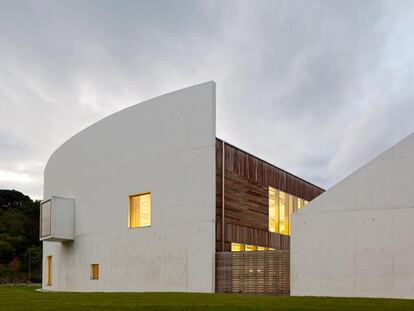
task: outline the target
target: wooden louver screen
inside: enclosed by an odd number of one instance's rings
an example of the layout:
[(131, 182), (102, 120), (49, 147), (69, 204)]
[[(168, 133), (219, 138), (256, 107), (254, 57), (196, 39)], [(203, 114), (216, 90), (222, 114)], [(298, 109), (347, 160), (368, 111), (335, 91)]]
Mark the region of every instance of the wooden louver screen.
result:
[(290, 295), (290, 254), (289, 250), (273, 250), (275, 251), (251, 252), (220, 252), (216, 253), (216, 292), (227, 293), (240, 293), (261, 294)]

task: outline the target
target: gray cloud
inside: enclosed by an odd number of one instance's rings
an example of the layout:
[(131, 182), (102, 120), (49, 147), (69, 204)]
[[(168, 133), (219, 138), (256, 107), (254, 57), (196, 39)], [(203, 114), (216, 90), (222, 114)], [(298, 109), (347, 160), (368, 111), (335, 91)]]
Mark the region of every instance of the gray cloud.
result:
[(209, 80), (217, 81), (217, 120), (219, 136), (277, 165), (324, 187), (329, 187), (377, 154), (398, 141), (414, 130), (413, 116), (414, 41), (410, 31), (414, 25), (414, 5), (411, 1), (123, 1), (0, 1), (0, 188), (16, 188), (40, 199), (42, 195), (42, 170), (50, 154), (63, 142), (78, 131), (105, 116), (130, 105), (172, 90)]

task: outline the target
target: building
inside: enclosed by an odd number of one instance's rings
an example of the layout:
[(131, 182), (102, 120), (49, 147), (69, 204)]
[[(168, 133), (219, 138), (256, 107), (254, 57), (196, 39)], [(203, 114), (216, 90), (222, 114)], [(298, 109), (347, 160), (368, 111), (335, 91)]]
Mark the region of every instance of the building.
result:
[(389, 149), (335, 185), (293, 216), (291, 257), (292, 255), (292, 295), (367, 297), (414, 298), (414, 148), (414, 133)]
[(322, 193), (322, 189), (216, 138), (215, 113), (215, 82), (208, 82), (164, 95), (120, 111), (96, 123), (77, 134), (57, 149), (48, 161), (44, 174), (44, 200), (41, 205), (41, 228), (40, 237), (43, 242), (43, 289), (59, 291), (155, 291), (234, 292), (290, 294), (290, 215)]

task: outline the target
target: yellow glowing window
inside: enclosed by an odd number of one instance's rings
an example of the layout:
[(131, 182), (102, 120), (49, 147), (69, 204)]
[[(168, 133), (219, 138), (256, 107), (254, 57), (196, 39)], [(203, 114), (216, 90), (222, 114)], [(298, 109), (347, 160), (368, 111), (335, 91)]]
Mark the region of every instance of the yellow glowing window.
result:
[(51, 286), (52, 284), (52, 256), (47, 256), (46, 259), (46, 286)]
[(245, 245), (245, 251), (256, 251), (257, 249), (257, 247), (252, 245)]
[(232, 242), (231, 245), (231, 251), (234, 252), (253, 251), (261, 251), (274, 250), (276, 249), (261, 246), (247, 245)]
[(91, 264), (90, 269), (90, 279), (93, 280), (98, 280), (99, 278), (99, 264)]
[(308, 202), (307, 200), (304, 200), (304, 206), (309, 203)]
[(289, 206), (288, 196), (285, 192), (279, 191), (279, 218), (280, 216), (279, 223), (279, 233), (287, 235), (289, 234)]
[(304, 200), (299, 198), (297, 200), (297, 208), (298, 210), (302, 208), (304, 205)]
[(231, 251), (233, 252), (237, 252), (244, 251), (245, 249), (245, 248), (243, 244), (235, 243), (231, 243)]
[(129, 228), (134, 228), (147, 226), (151, 226), (151, 193), (146, 193), (142, 194), (134, 195), (129, 197), (129, 220), (128, 224)]
[(269, 187), (268, 193), (269, 199), (269, 231), (272, 232), (278, 233), (279, 231), (279, 192), (276, 188)]

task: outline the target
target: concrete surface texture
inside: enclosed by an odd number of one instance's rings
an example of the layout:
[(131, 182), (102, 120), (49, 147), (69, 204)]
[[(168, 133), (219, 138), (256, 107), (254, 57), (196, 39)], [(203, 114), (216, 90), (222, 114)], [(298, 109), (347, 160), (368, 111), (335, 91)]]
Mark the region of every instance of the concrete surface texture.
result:
[(291, 295), (370, 297), (414, 298), (414, 133), (353, 173), (310, 203), (292, 217), (293, 221), (291, 240)]
[[(52, 286), (42, 285), (43, 289), (61, 291), (171, 291), (214, 292), (215, 214), (215, 82), (207, 82), (146, 101), (116, 113), (96, 123), (77, 134), (58, 148), (48, 161), (44, 174), (44, 200), (54, 196), (73, 199), (75, 203), (74, 223), (74, 240), (70, 242), (43, 242), (43, 257), (52, 256)], [(151, 226), (140, 228), (128, 228), (129, 195), (151, 191)], [(90, 264), (99, 263), (99, 280), (90, 280)]]

